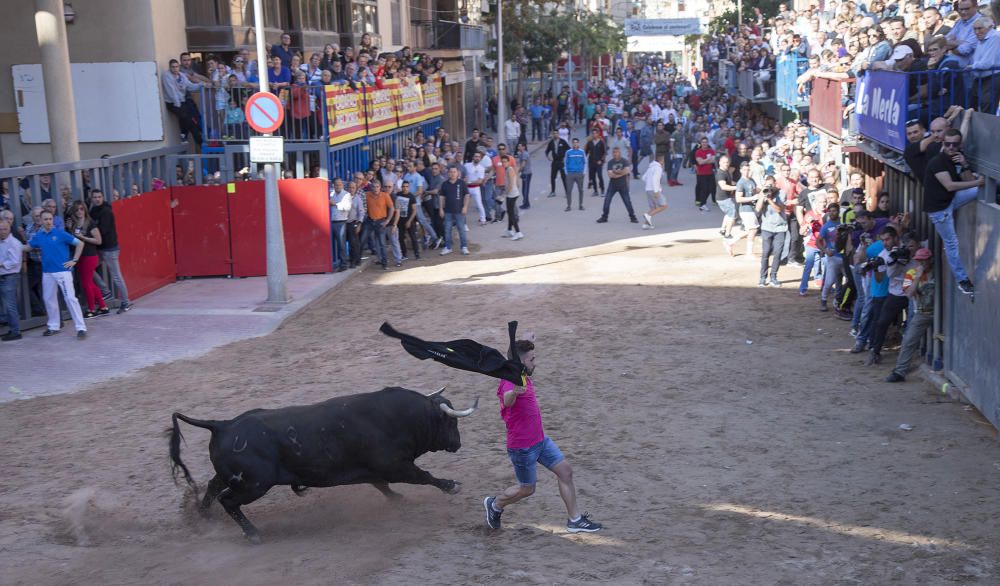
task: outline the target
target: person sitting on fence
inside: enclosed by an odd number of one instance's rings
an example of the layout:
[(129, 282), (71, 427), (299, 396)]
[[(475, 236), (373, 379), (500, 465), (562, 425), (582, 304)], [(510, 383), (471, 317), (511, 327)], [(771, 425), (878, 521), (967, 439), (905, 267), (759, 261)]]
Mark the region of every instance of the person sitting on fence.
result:
[(940, 153), (932, 158), (928, 163), (924, 183), (924, 208), (943, 242), (946, 257), (961, 292), (970, 295), (974, 295), (974, 284), (966, 273), (959, 254), (958, 239), (954, 224), (954, 214), (960, 208), (976, 199), (979, 188), (985, 184), (985, 178), (974, 173), (969, 166), (962, 151), (963, 135), (958, 129), (948, 129), (944, 134)]

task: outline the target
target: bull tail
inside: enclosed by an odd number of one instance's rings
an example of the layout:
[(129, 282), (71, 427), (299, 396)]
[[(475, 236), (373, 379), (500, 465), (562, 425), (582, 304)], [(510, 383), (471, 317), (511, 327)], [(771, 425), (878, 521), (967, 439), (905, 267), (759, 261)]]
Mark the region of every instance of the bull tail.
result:
[(172, 428), (168, 430), (169, 438), (169, 454), (171, 461), (171, 470), (175, 483), (177, 479), (178, 469), (183, 475), (185, 480), (197, 498), (198, 494), (197, 485), (190, 473), (188, 468), (181, 459), (180, 454), (181, 442), (184, 439), (179, 427), (179, 419), (193, 426), (209, 429), (214, 434), (222, 422), (210, 420), (199, 420), (187, 417), (176, 411), (172, 416)]

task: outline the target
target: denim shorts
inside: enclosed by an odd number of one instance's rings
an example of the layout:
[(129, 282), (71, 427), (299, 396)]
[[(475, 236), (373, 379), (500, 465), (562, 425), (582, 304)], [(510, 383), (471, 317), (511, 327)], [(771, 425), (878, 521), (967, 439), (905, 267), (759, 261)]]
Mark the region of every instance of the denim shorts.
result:
[(717, 202), (719, 207), (723, 212), (726, 217), (735, 219), (737, 216), (737, 211), (736, 207), (735, 202), (731, 197), (727, 199), (719, 199)]
[(522, 486), (534, 486), (537, 481), (536, 463), (540, 463), (550, 470), (565, 459), (555, 442), (546, 436), (541, 442), (527, 448), (508, 449), (508, 454), (514, 468), (516, 478)]

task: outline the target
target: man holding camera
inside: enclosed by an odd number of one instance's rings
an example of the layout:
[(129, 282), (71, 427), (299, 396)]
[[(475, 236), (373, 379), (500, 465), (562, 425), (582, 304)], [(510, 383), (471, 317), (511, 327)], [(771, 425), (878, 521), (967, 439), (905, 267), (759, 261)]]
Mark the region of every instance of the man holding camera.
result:
[[(885, 228), (880, 236), (884, 248), (875, 259), (876, 268), (882, 273), (882, 280), (887, 281), (887, 292), (873, 325), (869, 355), (866, 365), (880, 364), (881, 360), (880, 354), (889, 327), (902, 310), (907, 308), (909, 301), (903, 290), (903, 281), (906, 273), (911, 267), (911, 256), (919, 247), (914, 237), (907, 237), (905, 244), (901, 245), (895, 228), (890, 226)], [(879, 277), (879, 272), (875, 272), (875, 279)]]
[(985, 184), (985, 178), (971, 171), (961, 149), (963, 140), (962, 133), (956, 129), (949, 129), (945, 131), (940, 153), (935, 156), (928, 162), (924, 183), (924, 208), (942, 240), (945, 253), (959, 289), (963, 294), (974, 295), (974, 284), (967, 275), (959, 254), (959, 244), (954, 225), (954, 214), (960, 208), (976, 199), (979, 187)]
[[(762, 247), (759, 281), (759, 287), (769, 286), (774, 287), (781, 287), (780, 282), (776, 279), (784, 243), (789, 231), (784, 199), (781, 193), (774, 187), (771, 176), (767, 176), (762, 194), (756, 205), (757, 212), (761, 217), (760, 227), (761, 231)], [(766, 280), (768, 276), (770, 270), (770, 279)]]
[[(894, 246), (898, 234), (893, 226), (884, 226), (880, 232), (876, 241), (870, 243), (868, 230), (861, 234), (859, 246), (855, 255), (856, 284), (863, 282), (865, 294), (864, 305), (861, 311), (856, 342), (850, 353), (855, 354), (863, 352), (873, 338), (874, 329), (879, 320), (888, 292), (889, 281), (886, 277), (886, 266), (889, 259), (882, 254)], [(867, 216), (859, 222), (861, 228), (865, 228)]]

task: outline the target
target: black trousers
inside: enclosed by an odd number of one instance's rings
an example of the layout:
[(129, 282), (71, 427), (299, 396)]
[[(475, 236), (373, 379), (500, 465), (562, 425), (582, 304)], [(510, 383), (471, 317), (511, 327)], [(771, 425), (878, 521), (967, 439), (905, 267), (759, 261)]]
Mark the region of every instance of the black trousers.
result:
[(563, 186), (565, 191), (568, 193), (567, 180), (563, 162), (557, 163), (552, 161), (550, 172), (550, 193), (555, 193), (556, 187), (556, 183), (555, 183), (557, 176), (561, 176)]
[(519, 227), (519, 220), (517, 202), (518, 198), (505, 198), (508, 221), (508, 231), (520, 232)]
[(880, 353), (886, 337), (888, 329), (896, 319), (902, 311), (908, 307), (908, 298), (904, 296), (898, 296), (889, 294), (883, 303), (873, 330), (870, 342), (870, 348), (876, 354)]
[(605, 196), (603, 205), (602, 218), (607, 219), (609, 214), (611, 202), (616, 194), (620, 194), (630, 218), (631, 219), (637, 219), (631, 201), (627, 179), (624, 179), (625, 183), (620, 182), (616, 185), (613, 181), (609, 187)]
[(351, 267), (359, 265), (362, 254), (362, 248), (360, 231), (361, 229), (361, 222), (348, 222), (346, 228), (346, 234), (348, 243), (349, 255), (349, 263)]
[(709, 197), (714, 197), (715, 193), (716, 183), (713, 175), (696, 175), (695, 200), (699, 206), (704, 205), (707, 203)]
[(166, 106), (168, 110), (177, 117), (181, 131), (187, 134), (191, 140), (200, 145), (202, 141), (200, 115), (196, 106), (191, 98), (187, 97), (180, 107), (168, 102)]
[(406, 222), (401, 222), (399, 226), (399, 232), (398, 237), (399, 239), (400, 251), (403, 256), (407, 256), (407, 250), (406, 241), (408, 238), (415, 258), (420, 258), (420, 245), (418, 233), (418, 229), (419, 223), (414, 219), (407, 228)]
[(588, 185), (593, 191), (604, 192), (605, 190), (605, 183), (600, 163), (593, 163), (588, 161)]

